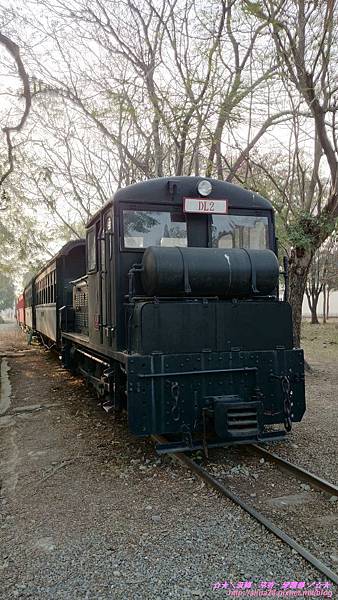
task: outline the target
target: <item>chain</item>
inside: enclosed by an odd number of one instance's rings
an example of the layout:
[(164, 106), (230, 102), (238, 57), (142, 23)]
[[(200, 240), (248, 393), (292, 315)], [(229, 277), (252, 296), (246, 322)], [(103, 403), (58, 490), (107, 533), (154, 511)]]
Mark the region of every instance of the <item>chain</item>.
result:
[(276, 375), (271, 375), (271, 377), (280, 380), (281, 385), (283, 402), (284, 412), (284, 426), (286, 431), (290, 432), (292, 428), (292, 410), (293, 404), (292, 399), (293, 393), (291, 389), (290, 381), (287, 375), (278, 376)]
[(285, 375), (280, 377), (283, 397), (284, 409), (284, 426), (287, 432), (290, 432), (292, 428), (292, 404), (291, 400), (292, 392), (290, 386), (290, 382), (289, 378)]
[(173, 382), (171, 385), (171, 395), (174, 401), (171, 409), (172, 415), (172, 417), (174, 421), (178, 421), (180, 418), (179, 399), (179, 386), (178, 382)]

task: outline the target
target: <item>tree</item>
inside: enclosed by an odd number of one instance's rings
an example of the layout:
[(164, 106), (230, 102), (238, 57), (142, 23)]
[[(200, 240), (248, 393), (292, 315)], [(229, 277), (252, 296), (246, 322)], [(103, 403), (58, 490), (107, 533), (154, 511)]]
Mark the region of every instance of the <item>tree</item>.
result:
[[(16, 152), (23, 167), (20, 185), (26, 198), (32, 201), (61, 228), (79, 236), (89, 215), (109, 197), (116, 188), (142, 179), (164, 175), (205, 174), (238, 181), (251, 188), (272, 191), (272, 199), (279, 212), (278, 223), (290, 255), (290, 295), (295, 327), (295, 345), (299, 344), (302, 301), (307, 277), (313, 257), (333, 229), (337, 211), (337, 153), (335, 65), (338, 53), (336, 0), (324, 3), (301, 0), (264, 0), (260, 3), (243, 0), (213, 0), (205, 5), (196, 0), (117, 0), (113, 2), (74, 0), (22, 0), (19, 9), (8, 7), (6, 17), (25, 55), (29, 72), (34, 73), (31, 83), (34, 106), (29, 119), (32, 129)], [(314, 149), (309, 152), (310, 139)], [(289, 131), (289, 143), (284, 139)]]
[[(257, 3), (250, 3), (268, 25), (279, 63), (280, 77), (291, 96), (298, 98), (298, 103), (309, 111), (314, 133), (314, 166), (308, 191), (308, 204), (305, 211), (294, 220), (291, 236), (294, 242), (290, 260), (290, 284), (289, 299), (292, 307), (294, 323), (294, 342), (299, 347), (300, 339), (302, 302), (309, 270), (314, 254), (333, 231), (338, 213), (338, 179), (337, 112), (338, 108), (337, 95), (336, 68), (338, 55), (337, 24), (337, 5), (335, 0), (324, 2), (308, 2), (304, 0), (283, 0), (277, 3), (272, 0), (265, 0), (262, 9), (257, 9)], [(328, 193), (323, 197), (319, 175), (319, 166), (324, 161), (329, 175)], [(311, 212), (311, 200), (316, 192), (319, 196), (315, 212)]]
[(319, 324), (317, 313), (317, 309), (319, 298), (323, 291), (330, 254), (330, 244), (327, 244), (326, 247), (319, 249), (314, 256), (310, 266), (305, 290), (307, 299), (311, 314), (311, 324)]
[(323, 288), (323, 284), (320, 269), (320, 254), (317, 252), (317, 256), (315, 255), (310, 266), (305, 290), (307, 299), (311, 314), (311, 324), (319, 324), (317, 313), (317, 308), (319, 297), (322, 292)]
[(8, 308), (12, 308), (14, 304), (15, 297), (14, 286), (11, 278), (1, 273), (0, 274), (0, 310), (4, 310)]
[[(111, 176), (119, 187), (137, 180), (169, 174), (204, 174), (224, 177), (223, 145), (232, 143), (239, 152), (237, 168), (248, 145), (251, 149), (270, 127), (289, 111), (278, 111), (278, 115), (257, 110), (256, 99), (274, 75), (275, 66), (266, 43), (266, 25), (245, 9), (245, 4), (228, 0), (215, 0), (202, 9), (198, 0), (144, 0), (141, 11), (138, 3), (131, 0), (106, 3), (96, 0), (89, 5), (85, 0), (57, 1), (44, 0), (43, 15), (38, 11), (36, 2), (30, 1), (35, 10), (33, 23), (30, 14), (25, 15), (24, 24), (29, 23), (33, 31), (39, 30), (38, 52), (33, 56), (35, 77), (34, 96), (45, 94), (53, 104), (56, 96), (65, 100), (75, 113), (84, 117), (78, 129), (90, 130), (108, 150)], [(247, 114), (250, 123), (248, 139), (243, 150), (239, 133)], [(51, 63), (40, 58), (45, 44)], [(251, 110), (256, 115), (254, 124), (249, 114)], [(49, 67), (54, 62), (59, 66), (56, 70)]]
[(338, 238), (336, 233), (332, 238), (332, 242), (330, 245), (330, 251), (328, 252), (328, 256), (326, 268), (325, 273), (323, 279), (323, 323), (326, 323), (329, 317), (329, 307), (330, 295), (331, 291), (338, 290)]

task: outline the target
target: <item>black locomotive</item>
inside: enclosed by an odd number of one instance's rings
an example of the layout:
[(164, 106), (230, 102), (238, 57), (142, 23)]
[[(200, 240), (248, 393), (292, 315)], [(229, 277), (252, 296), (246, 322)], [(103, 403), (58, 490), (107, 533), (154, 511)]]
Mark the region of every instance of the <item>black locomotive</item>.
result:
[(165, 435), (169, 442), (158, 446), (158, 451), (177, 451), (280, 438), (286, 433), (271, 426), (284, 423), (284, 429), (290, 430), (292, 421), (301, 421), (305, 408), (303, 351), (293, 348), (291, 308), (287, 302), (279, 300), (278, 289), (279, 274), (273, 209), (268, 201), (257, 194), (225, 182), (197, 177), (172, 177), (141, 182), (122, 189), (88, 222), (86, 240), (86, 273), (73, 280), (73, 301), (57, 307), (59, 324), (56, 336), (64, 365), (83, 374), (95, 387), (106, 409), (127, 409), (130, 432), (138, 436)]

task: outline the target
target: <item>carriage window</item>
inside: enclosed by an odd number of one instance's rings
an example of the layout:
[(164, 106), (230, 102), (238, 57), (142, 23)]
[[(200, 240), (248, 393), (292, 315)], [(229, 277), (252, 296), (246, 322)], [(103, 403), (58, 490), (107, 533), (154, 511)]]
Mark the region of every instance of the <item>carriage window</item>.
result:
[(55, 299), (56, 295), (55, 290), (55, 272), (53, 272), (52, 275), (52, 302), (55, 303)]
[(94, 227), (88, 231), (87, 238), (87, 262), (88, 272), (93, 272), (97, 270), (97, 262), (96, 239), (96, 231)]
[(236, 248), (259, 249), (264, 249), (269, 247), (269, 239), (268, 218), (260, 216), (228, 215), (212, 215), (212, 247), (225, 248)]
[(149, 211), (123, 210), (124, 247), (129, 248), (145, 248), (149, 246), (187, 246), (187, 230), (185, 218), (182, 212), (178, 213), (166, 211)]

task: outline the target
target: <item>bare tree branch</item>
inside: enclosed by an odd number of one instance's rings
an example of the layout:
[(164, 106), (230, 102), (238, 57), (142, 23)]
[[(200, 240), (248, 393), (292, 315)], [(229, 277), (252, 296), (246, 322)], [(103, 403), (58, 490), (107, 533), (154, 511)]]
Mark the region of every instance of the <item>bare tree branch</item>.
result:
[(11, 134), (15, 132), (19, 132), (24, 126), (29, 114), (31, 106), (31, 94), (29, 78), (21, 57), (19, 46), (15, 42), (5, 35), (0, 32), (0, 43), (3, 44), (16, 63), (18, 73), (23, 85), (23, 96), (25, 100), (25, 108), (19, 123), (15, 126), (9, 126), (3, 127), (2, 131), (4, 132), (6, 139), (8, 154), (7, 160), (9, 165), (7, 170), (2, 175), (0, 179), (0, 188), (4, 182), (14, 169), (13, 144)]

